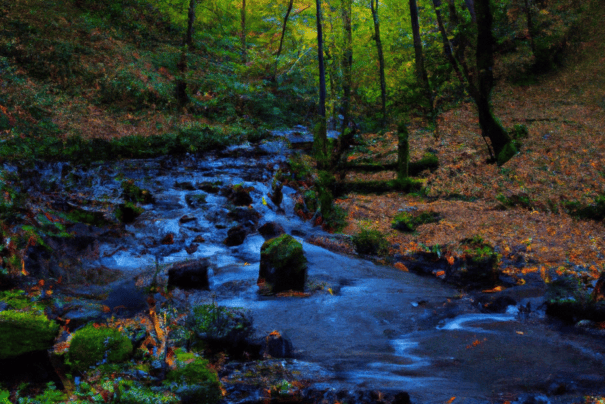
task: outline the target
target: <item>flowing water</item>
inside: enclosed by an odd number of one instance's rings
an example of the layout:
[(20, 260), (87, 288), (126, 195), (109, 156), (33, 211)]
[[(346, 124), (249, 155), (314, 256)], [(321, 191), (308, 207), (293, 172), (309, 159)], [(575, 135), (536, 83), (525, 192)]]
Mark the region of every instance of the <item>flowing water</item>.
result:
[[(307, 242), (309, 237), (325, 234), (294, 215), (293, 189), (284, 186), (284, 199), (279, 210), (269, 199), (271, 178), (289, 152), (280, 135), (293, 140), (310, 135), (288, 131), (276, 133), (276, 140), (260, 146), (245, 145), (231, 148), (223, 153), (92, 165), (88, 169), (74, 168), (68, 179), (63, 165), (48, 166), (42, 177), (48, 182), (73, 183), (84, 198), (119, 204), (121, 190), (116, 175), (134, 179), (137, 185), (150, 190), (156, 199), (133, 224), (126, 227), (127, 235), (119, 238), (104, 238), (100, 245), (98, 258), (86, 262), (86, 266), (118, 270), (130, 278), (146, 270), (178, 261), (207, 257), (212, 263), (211, 290), (192, 293), (185, 297), (191, 305), (215, 300), (221, 305), (246, 308), (251, 312), (258, 337), (277, 329), (290, 338), (296, 351), (296, 359), (283, 360), (283, 365), (299, 372), (319, 389), (371, 389), (409, 392), (413, 402), (443, 403), (455, 395), (457, 402), (504, 402), (524, 394), (547, 395), (550, 402), (576, 402), (584, 394), (605, 394), (605, 345), (602, 339), (565, 331), (549, 323), (542, 312), (520, 313), (513, 305), (503, 314), (481, 314), (472, 303), (472, 298), (435, 279), (422, 277), (360, 259), (337, 254)], [(227, 217), (226, 197), (199, 190), (198, 183), (219, 181), (224, 185), (239, 184), (252, 188), (253, 208), (261, 214), (261, 225), (268, 221), (278, 222), (301, 242), (309, 262), (308, 277), (311, 292), (309, 297), (263, 297), (258, 294), (256, 283), (263, 236), (251, 233), (240, 246), (228, 247), (223, 244), (232, 221)], [(194, 207), (189, 203), (195, 195), (205, 195), (206, 202)], [(190, 255), (186, 250), (199, 235), (204, 239)], [(165, 245), (160, 242), (170, 232), (175, 243)]]

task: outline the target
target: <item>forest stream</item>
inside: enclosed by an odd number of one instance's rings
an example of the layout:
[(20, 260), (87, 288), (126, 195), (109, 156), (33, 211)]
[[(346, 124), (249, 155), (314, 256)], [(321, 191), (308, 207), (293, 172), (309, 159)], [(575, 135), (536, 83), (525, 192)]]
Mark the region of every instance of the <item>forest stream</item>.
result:
[[(444, 403), (456, 396), (456, 402), (573, 402), (585, 394), (605, 394), (605, 344), (597, 337), (566, 329), (545, 315), (541, 293), (519, 287), (515, 305), (509, 306), (504, 313), (481, 313), (472, 297), (434, 278), (421, 276), (359, 258), (338, 254), (308, 242), (313, 237), (334, 237), (294, 214), (294, 190), (285, 186), (283, 202), (277, 208), (269, 198), (273, 175), (291, 152), (281, 135), (293, 141), (309, 139), (310, 134), (293, 131), (274, 132), (276, 140), (262, 144), (232, 147), (219, 153), (93, 164), (85, 168), (54, 164), (40, 168), (41, 176), (35, 180), (63, 189), (69, 181), (82, 199), (120, 203), (120, 184), (113, 179), (120, 175), (133, 179), (138, 186), (151, 192), (155, 201), (144, 206), (145, 212), (125, 228), (125, 235), (98, 237), (94, 251), (81, 261), (83, 270), (117, 274), (109, 285), (99, 289), (108, 295), (104, 301), (111, 309), (119, 306), (134, 310), (144, 306), (145, 296), (135, 288), (135, 279), (179, 261), (207, 258), (211, 262), (210, 290), (176, 292), (173, 298), (187, 305), (215, 302), (221, 306), (246, 308), (251, 314), (256, 334), (261, 338), (276, 329), (291, 341), (295, 353), (294, 358), (275, 360), (276, 364), (295, 374), (315, 391), (359, 391), (408, 392), (413, 403)], [(261, 214), (258, 225), (275, 221), (302, 243), (308, 262), (308, 297), (269, 297), (259, 295), (257, 283), (261, 246), (266, 239), (258, 233), (248, 234), (243, 244), (230, 248), (223, 243), (231, 223), (226, 196), (200, 190), (199, 183), (251, 186), (252, 208)], [(228, 389), (227, 402), (257, 402), (263, 393)], [(84, 306), (63, 316), (75, 322), (89, 314)], [(76, 291), (83, 296), (95, 286), (82, 287)], [(240, 370), (247, 365), (239, 363), (230, 367)]]

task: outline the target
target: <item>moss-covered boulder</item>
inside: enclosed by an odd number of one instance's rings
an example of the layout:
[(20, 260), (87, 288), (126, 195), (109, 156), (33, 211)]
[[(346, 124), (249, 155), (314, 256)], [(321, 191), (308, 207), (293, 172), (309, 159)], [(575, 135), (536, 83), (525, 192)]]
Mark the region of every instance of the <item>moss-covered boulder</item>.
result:
[(307, 274), (307, 260), (303, 252), (302, 244), (297, 241), (290, 235), (284, 234), (278, 237), (268, 240), (261, 246), (261, 258), (259, 274), (257, 282), (260, 288), (260, 292), (264, 294), (273, 294), (289, 290), (304, 291)]
[(176, 360), (174, 369), (167, 373), (165, 384), (176, 387), (177, 394), (181, 397), (183, 403), (205, 403), (210, 404), (217, 403), (222, 397), (221, 386), (216, 372), (210, 368), (208, 361), (191, 353), (179, 349), (175, 351)]
[(253, 335), (252, 319), (246, 311), (238, 308), (230, 308), (216, 305), (216, 304), (194, 306), (188, 319), (188, 327), (194, 334), (197, 341), (203, 342), (205, 346), (219, 350), (225, 350), (236, 356), (238, 356), (246, 350), (250, 353), (254, 352), (249, 347), (249, 338)]
[(68, 353), (68, 357), (75, 370), (82, 371), (86, 370), (92, 366), (103, 362), (116, 363), (122, 362), (128, 359), (133, 351), (133, 347), (129, 338), (121, 332), (115, 329), (90, 324), (74, 333)]
[(30, 352), (44, 350), (50, 348), (53, 344), (59, 330), (58, 324), (50, 320), (44, 315), (31, 312), (7, 311), (2, 311), (0, 314), (0, 359), (13, 357)]
[(359, 254), (384, 256), (384, 255), (388, 254), (389, 248), (389, 244), (384, 235), (376, 230), (362, 229), (360, 232), (353, 236), (352, 241), (355, 247), (355, 249)]
[(588, 287), (582, 279), (569, 275), (559, 277), (548, 284), (548, 288), (545, 296), (547, 307), (547, 314), (556, 317), (560, 318), (566, 321), (575, 323), (581, 320), (590, 320), (598, 322), (605, 321), (605, 300), (599, 298), (601, 286), (598, 281), (596, 287), (590, 292)]

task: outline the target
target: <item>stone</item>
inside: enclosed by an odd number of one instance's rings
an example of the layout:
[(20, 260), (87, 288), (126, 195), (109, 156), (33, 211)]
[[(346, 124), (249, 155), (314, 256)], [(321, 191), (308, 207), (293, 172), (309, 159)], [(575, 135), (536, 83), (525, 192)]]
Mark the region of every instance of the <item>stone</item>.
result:
[(226, 216), (245, 226), (254, 227), (258, 225), (261, 216), (259, 212), (252, 208), (242, 207), (237, 207), (229, 212)]
[(198, 259), (200, 260), (188, 261), (174, 264), (168, 271), (168, 286), (176, 287), (188, 290), (192, 289), (201, 290), (209, 290), (208, 270), (210, 265), (207, 259)]
[(55, 338), (59, 332), (59, 325), (53, 321), (51, 321), (44, 315), (31, 312), (22, 312), (8, 310), (0, 312), (0, 359), (4, 359), (21, 355), (26, 353), (38, 351), (47, 349), (52, 346)]
[(283, 184), (279, 181), (274, 184), (272, 192), (269, 196), (272, 202), (278, 207), (280, 206), (283, 200), (283, 191), (282, 193)]
[(193, 242), (197, 243), (201, 243), (205, 242), (205, 239), (201, 236), (199, 235), (194, 238)]
[(307, 274), (307, 261), (303, 251), (302, 244), (297, 241), (290, 235), (284, 234), (276, 238), (266, 241), (261, 248), (261, 256), (259, 274), (257, 282), (259, 286), (259, 292), (263, 294), (273, 294), (289, 290), (304, 291)]
[(479, 309), (483, 312), (492, 313), (502, 313), (506, 312), (507, 307), (516, 305), (518, 303), (511, 297), (506, 295), (502, 296), (489, 296), (483, 295), (478, 298), (475, 302), (479, 305)]
[(218, 193), (220, 189), (219, 185), (223, 184), (220, 182), (201, 182), (203, 183), (198, 183), (197, 185), (199, 189), (209, 193), (214, 194)]
[(192, 208), (198, 208), (206, 204), (206, 194), (204, 194), (190, 193), (185, 196), (185, 200), (188, 206)]
[(185, 249), (188, 254), (192, 254), (196, 252), (197, 252), (198, 248), (198, 244), (194, 243), (192, 243), (187, 247), (185, 247)]
[(289, 358), (293, 356), (293, 350), (291, 341), (286, 337), (284, 337), (281, 333), (277, 331), (273, 331), (268, 335), (264, 339), (262, 345), (261, 356), (265, 357), (278, 358)]
[(285, 233), (285, 231), (283, 227), (279, 224), (275, 222), (268, 222), (264, 224), (258, 229), (258, 230), (260, 234), (266, 238), (274, 238), (279, 236)]
[(605, 301), (605, 271), (601, 273), (601, 274), (597, 281), (597, 282), (591, 294), (591, 301), (595, 303), (602, 302), (600, 301)]
[(227, 198), (229, 202), (236, 206), (246, 206), (250, 205), (253, 201), (249, 193), (252, 188), (246, 188), (241, 185), (237, 184), (231, 187), (223, 188), (222, 192)]
[(179, 223), (182, 224), (183, 224), (195, 221), (196, 219), (195, 217), (187, 215), (185, 215), (179, 219)]
[(243, 244), (246, 237), (250, 232), (249, 228), (242, 225), (236, 225), (228, 230), (228, 237), (224, 240), (224, 244), (228, 246), (237, 246)]
[(196, 189), (192, 182), (186, 181), (182, 182), (176, 182), (174, 186), (177, 189), (189, 191), (192, 191)]
[(161, 244), (166, 245), (170, 245), (174, 244), (174, 234), (172, 233), (168, 233), (162, 238), (161, 243)]

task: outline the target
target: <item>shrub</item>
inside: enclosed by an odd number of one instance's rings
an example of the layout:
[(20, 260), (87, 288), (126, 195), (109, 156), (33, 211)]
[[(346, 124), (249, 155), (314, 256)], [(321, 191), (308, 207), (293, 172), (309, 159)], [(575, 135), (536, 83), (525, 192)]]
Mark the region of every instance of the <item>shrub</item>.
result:
[[(176, 350), (177, 368), (168, 373), (166, 379), (166, 383), (173, 383), (180, 387), (178, 389), (179, 394), (189, 402), (205, 403), (210, 404), (218, 402), (222, 397), (221, 388), (217, 373), (209, 367), (209, 361), (191, 354), (185, 353), (182, 349)], [(186, 386), (183, 389), (182, 385)]]
[(594, 220), (601, 221), (605, 219), (605, 194), (599, 194), (595, 199), (593, 203), (589, 205), (584, 205), (578, 202), (567, 202), (565, 206), (566, 206), (570, 215), (578, 218)]
[(116, 394), (116, 403), (123, 404), (176, 404), (180, 402), (177, 396), (168, 392), (156, 392), (151, 390), (150, 388), (138, 385), (131, 381), (120, 381)]
[(252, 321), (242, 309), (224, 307), (213, 304), (209, 305), (200, 305), (193, 308), (192, 314), (189, 318), (189, 324), (190, 328), (198, 339), (216, 342), (227, 346), (231, 345), (236, 346), (242, 344), (252, 333)]
[(17, 356), (29, 352), (48, 349), (53, 344), (54, 340), (58, 333), (60, 327), (55, 322), (51, 321), (44, 315), (31, 312), (8, 311), (8, 310), (0, 312), (0, 359)]
[(363, 230), (354, 236), (352, 240), (356, 250), (359, 254), (380, 255), (384, 255), (388, 254), (389, 244), (383, 235), (379, 231), (363, 229)]
[(132, 343), (126, 335), (117, 330), (105, 327), (96, 327), (93, 325), (88, 325), (74, 333), (68, 353), (68, 357), (71, 362), (74, 369), (81, 371), (85, 370), (98, 363), (106, 361), (112, 363), (124, 362), (131, 355), (133, 348)]

